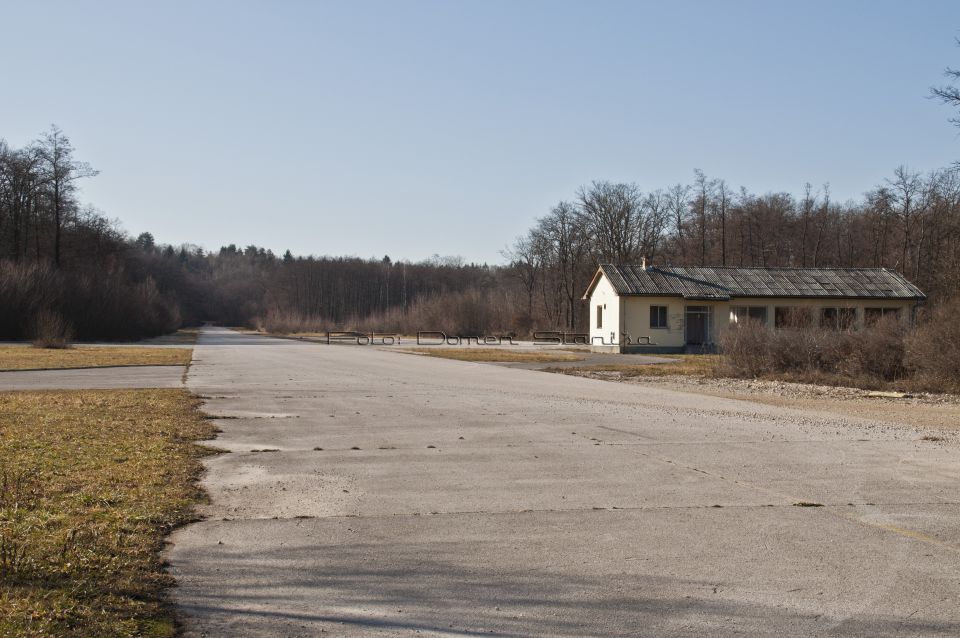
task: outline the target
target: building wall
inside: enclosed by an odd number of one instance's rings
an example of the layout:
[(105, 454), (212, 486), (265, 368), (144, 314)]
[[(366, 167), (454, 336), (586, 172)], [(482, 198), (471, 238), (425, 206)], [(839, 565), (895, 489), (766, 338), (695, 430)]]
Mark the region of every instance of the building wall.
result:
[[(601, 277), (591, 295), (588, 309), (590, 320), (590, 342), (593, 346), (619, 349), (622, 320), (622, 300), (627, 299), (619, 297), (606, 277)], [(601, 306), (602, 318), (602, 327), (597, 327), (597, 306)]]
[[(864, 325), (864, 308), (898, 308), (901, 321), (908, 323), (912, 320), (915, 300), (806, 299), (784, 298), (736, 298), (730, 301), (711, 301), (689, 300), (677, 297), (617, 296), (606, 278), (602, 276), (590, 298), (591, 326), (590, 336), (592, 346), (611, 345), (611, 331), (617, 331), (617, 324), (610, 323), (620, 316), (619, 331), (615, 338), (616, 350), (645, 351), (680, 351), (686, 346), (685, 323), (687, 306), (708, 306), (712, 311), (711, 342), (718, 342), (724, 330), (735, 322), (731, 309), (736, 306), (760, 306), (766, 308), (766, 324), (774, 328), (776, 307), (809, 308), (819, 317), (819, 310), (824, 307), (854, 308), (856, 312), (855, 326), (859, 328)], [(650, 328), (650, 306), (667, 306), (667, 328)], [(596, 329), (596, 305), (605, 305), (602, 329)]]
[(717, 318), (722, 312), (728, 320), (716, 322), (717, 331), (716, 339), (723, 329), (736, 322), (733, 313), (733, 307), (766, 307), (766, 324), (770, 327), (775, 327), (776, 308), (798, 308), (809, 309), (815, 313), (815, 318), (819, 320), (819, 311), (823, 308), (848, 308), (856, 310), (855, 327), (862, 328), (864, 324), (865, 308), (894, 308), (899, 310), (899, 319), (906, 325), (913, 320), (913, 309), (916, 304), (915, 300), (892, 300), (830, 299), (808, 298), (801, 299), (791, 298), (735, 298), (728, 302), (717, 303)]
[[(624, 326), (623, 330), (634, 344), (639, 343), (648, 349), (663, 348), (682, 348), (685, 344), (685, 332), (684, 328), (686, 301), (677, 297), (623, 297), (622, 301), (624, 308)], [(667, 328), (650, 328), (650, 310), (650, 306), (667, 306)]]

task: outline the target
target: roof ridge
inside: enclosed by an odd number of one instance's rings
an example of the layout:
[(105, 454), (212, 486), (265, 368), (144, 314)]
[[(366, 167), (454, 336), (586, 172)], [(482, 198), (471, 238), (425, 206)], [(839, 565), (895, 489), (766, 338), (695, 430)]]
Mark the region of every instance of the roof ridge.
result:
[[(794, 266), (684, 266), (668, 264), (662, 264), (660, 265), (648, 265), (647, 270), (662, 268), (709, 269), (720, 270), (816, 270), (841, 271), (863, 270), (872, 271), (885, 271), (903, 276), (901, 272), (885, 267), (839, 267), (833, 266), (829, 267), (813, 266), (804, 267)], [(634, 268), (642, 268), (641, 264), (626, 263), (622, 264), (612, 263), (601, 263), (600, 266), (611, 266), (617, 268), (627, 267)]]
[(605, 263), (599, 268), (610, 281), (618, 295), (657, 295), (680, 296), (687, 298), (754, 297), (852, 298), (873, 299), (925, 299), (924, 293), (901, 273), (885, 268), (837, 267), (689, 266), (649, 266)]

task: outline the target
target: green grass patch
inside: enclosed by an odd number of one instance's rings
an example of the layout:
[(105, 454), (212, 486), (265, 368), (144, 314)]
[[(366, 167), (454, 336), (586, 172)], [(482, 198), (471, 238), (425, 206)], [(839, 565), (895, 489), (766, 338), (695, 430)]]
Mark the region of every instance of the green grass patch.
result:
[(164, 589), (172, 584), (160, 558), (164, 536), (173, 528), (194, 518), (193, 508), (203, 495), (195, 482), (201, 471), (201, 457), (213, 452), (194, 443), (212, 437), (216, 428), (198, 411), (198, 401), (183, 390), (106, 390), (102, 391), (0, 392), (0, 636), (46, 637), (143, 636), (158, 637), (175, 635), (175, 623)]

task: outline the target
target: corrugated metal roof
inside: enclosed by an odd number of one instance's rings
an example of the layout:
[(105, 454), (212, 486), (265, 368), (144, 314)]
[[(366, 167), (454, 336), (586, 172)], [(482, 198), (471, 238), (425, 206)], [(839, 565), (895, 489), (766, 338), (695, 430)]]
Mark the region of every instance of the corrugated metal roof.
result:
[(688, 299), (725, 300), (734, 297), (792, 297), (815, 298), (925, 299), (925, 295), (901, 275), (891, 270), (870, 268), (741, 268), (649, 267), (645, 270), (642, 266), (602, 264), (599, 268), (609, 280), (618, 295), (640, 295), (681, 296)]

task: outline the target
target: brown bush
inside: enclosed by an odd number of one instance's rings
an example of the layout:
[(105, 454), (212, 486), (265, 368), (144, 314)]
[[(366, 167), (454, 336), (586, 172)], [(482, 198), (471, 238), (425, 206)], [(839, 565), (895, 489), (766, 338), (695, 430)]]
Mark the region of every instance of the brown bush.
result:
[(888, 317), (861, 331), (852, 333), (853, 347), (847, 354), (848, 358), (846, 369), (849, 376), (886, 381), (897, 381), (905, 378), (907, 374), (905, 363), (905, 342), (907, 331), (899, 320), (893, 317)]
[(42, 310), (35, 315), (32, 323), (31, 336), (32, 344), (36, 347), (41, 348), (60, 349), (69, 347), (69, 343), (73, 336), (73, 329), (71, 324), (58, 313), (48, 310)]
[(732, 327), (722, 334), (720, 373), (737, 377), (774, 377), (818, 383), (857, 385), (864, 387), (882, 387), (887, 383), (904, 379), (907, 374), (905, 363), (905, 332), (901, 324), (892, 318), (860, 331), (842, 331), (814, 326), (809, 322), (793, 324), (781, 329), (772, 329), (755, 321)]
[[(179, 304), (168, 294), (162, 293), (151, 276), (136, 280), (121, 266), (86, 272), (68, 272), (43, 264), (26, 264), (0, 261), (0, 337), (8, 339), (35, 339), (37, 335), (56, 334), (56, 322), (47, 317), (41, 317), (41, 313), (52, 313), (60, 318), (77, 338), (96, 340), (125, 340), (157, 335), (175, 330), (181, 323)], [(42, 318), (43, 330), (36, 324)]]
[(722, 354), (719, 366), (719, 372), (727, 376), (744, 377), (758, 377), (774, 372), (773, 353), (773, 343), (774, 332), (759, 322), (751, 320), (737, 325), (732, 325), (722, 333), (720, 346)]
[(941, 304), (930, 312), (925, 314), (905, 342), (905, 364), (918, 386), (937, 391), (960, 392), (960, 311), (960, 297)]
[(330, 323), (319, 317), (288, 310), (270, 310), (266, 315), (256, 321), (256, 327), (260, 330), (274, 334), (286, 334), (320, 332), (330, 330)]
[(416, 300), (405, 310), (397, 308), (382, 314), (372, 316), (355, 323), (358, 329), (370, 331), (390, 331), (405, 334), (414, 334), (419, 331), (440, 331), (449, 336), (481, 336), (499, 334), (517, 335), (518, 331), (515, 308), (506, 294), (500, 291), (470, 289)]

